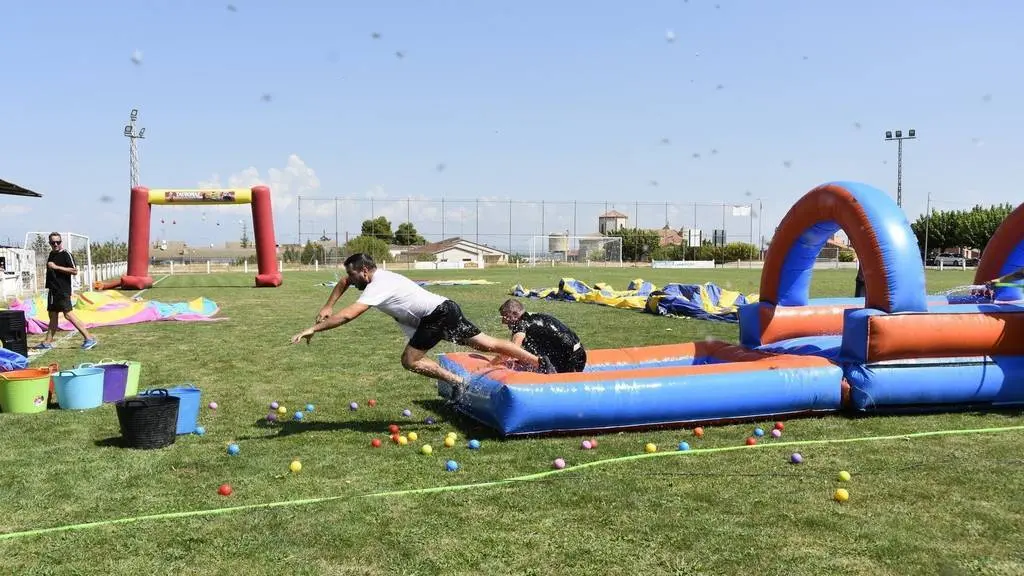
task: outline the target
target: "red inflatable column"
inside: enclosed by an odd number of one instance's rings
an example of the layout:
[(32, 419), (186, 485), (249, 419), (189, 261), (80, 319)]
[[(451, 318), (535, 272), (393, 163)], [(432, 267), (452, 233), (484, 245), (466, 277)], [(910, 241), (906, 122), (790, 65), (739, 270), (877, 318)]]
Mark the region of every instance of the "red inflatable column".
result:
[(131, 190), (129, 223), (128, 258), (127, 274), (121, 277), (121, 289), (141, 290), (153, 286), (153, 280), (148, 274), (151, 208), (149, 201), (149, 190), (144, 187), (136, 187)]
[(252, 205), (254, 236), (256, 247), (258, 273), (255, 279), (257, 287), (276, 287), (282, 285), (282, 276), (278, 267), (276, 243), (274, 231), (270, 189), (265, 186), (257, 186), (252, 188)]

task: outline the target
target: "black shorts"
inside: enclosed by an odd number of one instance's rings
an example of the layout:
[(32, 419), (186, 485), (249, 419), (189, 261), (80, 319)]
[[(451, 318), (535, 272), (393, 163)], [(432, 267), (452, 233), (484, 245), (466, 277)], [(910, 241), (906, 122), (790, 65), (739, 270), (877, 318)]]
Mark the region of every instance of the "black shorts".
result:
[(443, 340), (466, 346), (468, 340), (482, 333), (475, 325), (464, 316), (458, 304), (451, 300), (446, 300), (433, 311), (421, 320), (417, 329), (408, 343), (410, 347), (426, 352), (433, 348)]
[(559, 373), (582, 372), (585, 368), (587, 360), (587, 356), (585, 348), (580, 344), (578, 349), (572, 351), (567, 354), (561, 354), (549, 355), (548, 358), (551, 363)]
[(49, 291), (47, 301), (47, 310), (50, 312), (62, 312), (66, 314), (71, 312), (73, 308), (72, 303), (71, 295), (69, 294), (56, 293), (52, 291)]

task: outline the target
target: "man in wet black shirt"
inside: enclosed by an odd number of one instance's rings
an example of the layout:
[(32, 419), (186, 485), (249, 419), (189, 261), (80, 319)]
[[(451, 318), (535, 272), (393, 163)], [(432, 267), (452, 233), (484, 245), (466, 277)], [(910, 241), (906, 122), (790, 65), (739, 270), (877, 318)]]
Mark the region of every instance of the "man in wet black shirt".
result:
[(579, 338), (572, 330), (559, 320), (550, 315), (541, 313), (527, 314), (522, 303), (514, 299), (509, 299), (499, 307), (502, 323), (509, 327), (512, 334), (512, 342), (537, 356), (541, 361), (541, 370), (550, 373), (582, 372), (586, 366), (587, 354)]

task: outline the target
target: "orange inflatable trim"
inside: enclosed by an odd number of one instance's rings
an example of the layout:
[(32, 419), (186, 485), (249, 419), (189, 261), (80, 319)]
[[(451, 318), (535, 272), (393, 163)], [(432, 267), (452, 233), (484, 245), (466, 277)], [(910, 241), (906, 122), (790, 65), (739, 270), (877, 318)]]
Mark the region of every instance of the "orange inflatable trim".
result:
[(764, 306), (760, 308), (760, 324), (762, 328), (761, 344), (768, 344), (799, 337), (827, 335), (838, 335), (843, 333), (844, 319), (844, 310), (858, 307), (857, 305), (838, 305), (788, 307)]
[(931, 358), (969, 356), (979, 356), (1024, 355), (1024, 311), (970, 314), (948, 314), (938, 313), (883, 315), (870, 317), (868, 327), (867, 362), (915, 358)]

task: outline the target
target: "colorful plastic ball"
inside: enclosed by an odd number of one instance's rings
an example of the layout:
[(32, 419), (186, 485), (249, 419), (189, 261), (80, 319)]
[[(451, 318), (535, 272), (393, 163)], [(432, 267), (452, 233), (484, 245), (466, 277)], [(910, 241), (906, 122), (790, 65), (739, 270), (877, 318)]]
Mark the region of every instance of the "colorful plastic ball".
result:
[(784, 423), (780, 421), (775, 423), (774, 428), (775, 429), (781, 431), (784, 429)]
[(457, 439), (458, 436), (456, 432), (449, 432), (446, 434), (446, 438), (449, 437), (455, 439)]
[(553, 467), (556, 469), (561, 469), (565, 468), (566, 464), (565, 460), (562, 458), (556, 458), (553, 462)]
[(799, 453), (793, 453), (790, 458), (791, 463), (798, 464), (802, 463), (803, 462), (803, 458), (801, 454)]
[(749, 437), (747, 438), (746, 439), (746, 445), (751, 446), (756, 445), (757, 441), (755, 437)]
[(678, 448), (679, 451), (685, 451), (690, 449), (690, 447), (688, 443), (684, 441), (679, 443)]
[(647, 453), (653, 453), (657, 451), (657, 446), (653, 443), (646, 443), (644, 447), (644, 451)]
[(398, 444), (403, 446), (408, 444), (409, 440), (406, 436), (399, 436), (398, 439)]
[(481, 445), (481, 443), (476, 439), (471, 439), (468, 443), (467, 445), (469, 449), (474, 449), (472, 450), (479, 449)]
[(431, 425), (435, 423), (435, 419), (432, 417), (427, 417), (424, 422), (425, 422), (425, 424)]
[(315, 410), (315, 406), (312, 404), (310, 403), (306, 405), (305, 409), (307, 412), (311, 412)]
[(427, 444), (425, 444), (421, 447), (421, 451), (424, 455), (428, 455), (432, 454), (432, 449), (431, 445)]
[(215, 410), (218, 408), (218, 404), (215, 402), (210, 402), (208, 405), (208, 406), (211, 410)]
[(350, 405), (350, 410), (354, 411), (358, 410), (358, 403), (354, 402), (351, 402)]
[(223, 496), (230, 496), (233, 492), (232, 487), (228, 484), (221, 484), (218, 489), (218, 493)]
[(755, 437), (762, 437), (764, 434), (764, 430), (759, 427), (755, 428), (753, 432)]
[(412, 414), (411, 410), (407, 409), (404, 409), (402, 413), (404, 417), (410, 417), (413, 415)]
[(371, 440), (371, 446), (375, 448), (377, 448), (381, 446), (381, 440), (376, 438), (375, 438)]
[(459, 467), (458, 463), (456, 461), (452, 460), (448, 460), (446, 463), (446, 469), (451, 472), (457, 471)]
[(772, 429), (770, 435), (774, 438), (780, 438), (782, 433), (780, 429)]
[(286, 414), (288, 410), (287, 409), (285, 406), (280, 406), (277, 408), (277, 412), (282, 415)]
[(279, 403), (275, 401), (270, 403), (270, 409), (273, 410), (277, 410), (279, 406)]
[(846, 502), (849, 498), (849, 494), (847, 490), (842, 488), (840, 488), (835, 490), (833, 497), (838, 502)]
[(232, 456), (237, 455), (240, 453), (240, 448), (237, 444), (233, 443), (227, 446), (227, 453)]
[(397, 444), (399, 443), (399, 440), (400, 434), (396, 433), (394, 435), (393, 433), (390, 437), (393, 442)]
[(593, 447), (592, 443), (588, 440), (583, 440), (581, 444), (581, 448), (585, 450), (589, 450), (593, 448)]
[(838, 479), (841, 481), (849, 481), (851, 478), (851, 474), (847, 471), (843, 470), (838, 473)]
[(194, 431), (195, 434), (200, 436), (204, 435), (206, 431), (204, 427), (202, 426), (197, 426)]
[(273, 422), (277, 421), (278, 417), (276, 413), (271, 412), (267, 414), (266, 419), (269, 422)]
[(596, 449), (598, 446), (598, 442), (595, 438), (591, 438), (589, 441), (591, 445), (591, 449)]
[(418, 435), (416, 432), (412, 431), (407, 434), (407, 436), (409, 441), (415, 441), (418, 439)]
[(289, 466), (289, 470), (293, 473), (298, 473), (302, 468), (302, 463), (298, 460), (293, 460)]
[(449, 447), (450, 448), (454, 446), (455, 440), (453, 437), (446, 437), (443, 442), (445, 447)]
[(293, 415), (294, 420), (303, 420), (304, 416), (303, 412), (295, 412), (294, 417)]
[(388, 428), (389, 432), (393, 434), (397, 433), (401, 430), (399, 426), (395, 424), (391, 424)]
[(695, 437), (700, 438), (704, 437), (704, 429), (701, 427), (697, 427), (693, 429), (693, 433)]
[(377, 401), (374, 399), (370, 399), (369, 401), (368, 399), (368, 404), (370, 407), (374, 407), (377, 405)]

